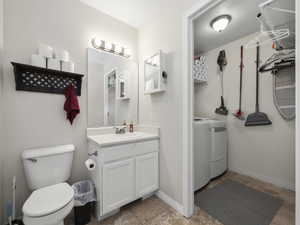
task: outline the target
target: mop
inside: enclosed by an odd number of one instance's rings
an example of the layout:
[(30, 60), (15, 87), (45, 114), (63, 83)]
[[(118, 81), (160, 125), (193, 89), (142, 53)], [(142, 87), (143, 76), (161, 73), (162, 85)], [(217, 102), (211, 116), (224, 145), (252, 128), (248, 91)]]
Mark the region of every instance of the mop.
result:
[(13, 194), (12, 205), (12, 215), (8, 217), (9, 222), (8, 225), (24, 225), (23, 221), (18, 219), (16, 219), (15, 212), (16, 207), (15, 204), (16, 188), (16, 178), (14, 175), (13, 179), (12, 190)]
[(221, 50), (223, 51), (220, 51), (217, 61), (217, 63), (219, 66), (221, 73), (221, 106), (218, 108), (216, 108), (215, 113), (217, 114), (224, 115), (228, 115), (228, 111), (224, 103), (223, 93), (224, 91), (223, 76), (224, 72), (224, 68), (227, 64), (226, 55), (225, 50)]
[(257, 47), (256, 64), (256, 111), (253, 113), (249, 114), (245, 123), (245, 126), (255, 126), (266, 125), (270, 125), (273, 123), (269, 120), (268, 115), (262, 112), (259, 112), (259, 72), (260, 54), (260, 48), (259, 43), (257, 43)]
[(239, 108), (237, 112), (232, 114), (237, 118), (241, 120), (245, 120), (244, 114), (241, 109), (242, 99), (242, 84), (243, 84), (242, 80), (244, 64), (243, 63), (243, 46), (241, 46), (241, 55), (240, 72), (240, 91), (239, 95), (240, 93), (239, 100)]

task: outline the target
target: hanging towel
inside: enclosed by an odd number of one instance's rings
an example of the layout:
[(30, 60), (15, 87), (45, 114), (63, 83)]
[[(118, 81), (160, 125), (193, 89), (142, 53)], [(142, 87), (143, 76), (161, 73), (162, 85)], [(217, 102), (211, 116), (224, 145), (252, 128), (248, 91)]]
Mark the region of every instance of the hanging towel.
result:
[(64, 106), (64, 110), (65, 110), (67, 115), (67, 119), (69, 120), (72, 125), (73, 121), (77, 115), (78, 114), (80, 113), (80, 109), (77, 97), (74, 86), (72, 84), (65, 89), (65, 94), (66, 100)]

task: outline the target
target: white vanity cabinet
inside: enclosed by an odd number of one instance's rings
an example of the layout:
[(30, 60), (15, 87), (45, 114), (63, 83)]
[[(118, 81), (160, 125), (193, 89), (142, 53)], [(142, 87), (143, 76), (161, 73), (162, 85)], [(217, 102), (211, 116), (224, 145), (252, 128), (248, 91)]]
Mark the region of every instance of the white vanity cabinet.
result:
[(124, 160), (116, 162), (105, 164), (103, 166), (103, 178), (102, 189), (103, 187), (102, 193), (103, 215), (117, 209), (126, 204), (134, 200), (135, 200), (135, 164), (134, 159), (127, 159), (129, 160)]
[(95, 170), (90, 171), (91, 177), (96, 186), (97, 198), (97, 203), (96, 212), (98, 220), (100, 220), (118, 211), (123, 206), (131, 202), (155, 192), (159, 187), (159, 170), (158, 166), (159, 154), (159, 139), (144, 140), (137, 142), (124, 144), (120, 144), (112, 146), (103, 146), (99, 145), (93, 141), (89, 140), (89, 155), (98, 152), (89, 158), (96, 160), (97, 165)]
[(148, 194), (157, 190), (158, 188), (158, 153), (156, 152), (140, 156), (136, 158), (136, 191), (137, 197), (142, 197)]

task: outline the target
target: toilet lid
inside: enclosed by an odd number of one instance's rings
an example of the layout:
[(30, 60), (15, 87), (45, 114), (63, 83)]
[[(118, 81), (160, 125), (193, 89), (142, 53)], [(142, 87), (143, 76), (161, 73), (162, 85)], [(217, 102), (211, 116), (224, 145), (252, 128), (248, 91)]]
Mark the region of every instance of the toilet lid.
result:
[(51, 214), (59, 210), (69, 203), (74, 197), (74, 192), (72, 188), (69, 184), (65, 183), (58, 184), (42, 188), (37, 190), (32, 193), (23, 206), (23, 212), (26, 216), (33, 217), (39, 217)]

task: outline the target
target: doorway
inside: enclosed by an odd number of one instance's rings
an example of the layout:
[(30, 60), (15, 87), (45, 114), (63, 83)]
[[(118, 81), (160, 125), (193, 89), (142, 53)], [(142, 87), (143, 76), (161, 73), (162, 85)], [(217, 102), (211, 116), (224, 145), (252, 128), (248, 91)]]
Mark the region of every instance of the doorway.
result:
[[(195, 107), (194, 101), (195, 99), (194, 91), (195, 91), (194, 81), (191, 75), (189, 77), (188, 74), (192, 74), (193, 70), (193, 61), (195, 54), (194, 50), (196, 46), (195, 45), (193, 33), (194, 33), (194, 23), (200, 16), (205, 14), (212, 9), (222, 4), (225, 1), (204, 1), (187, 12), (184, 18), (184, 74), (187, 74), (183, 81), (184, 87), (184, 99), (183, 106), (184, 104), (183, 122), (184, 120), (183, 129), (183, 180), (183, 190), (184, 194), (183, 196), (184, 214), (188, 217), (192, 215), (194, 211), (194, 155), (193, 150), (194, 146), (194, 142), (193, 138), (194, 134), (193, 126)], [(246, 174), (266, 181), (270, 183), (274, 183), (282, 186), (286, 185), (286, 189), (290, 185), (279, 180), (275, 180), (271, 177), (265, 177), (252, 173)], [(235, 103), (239, 100), (234, 100), (234, 104), (237, 108), (230, 107), (228, 109), (230, 116), (237, 109), (238, 104)], [(238, 56), (236, 61), (239, 60), (240, 51), (234, 54)], [(218, 86), (219, 77), (217, 77), (215, 82)], [(252, 111), (246, 108), (247, 113), (246, 116)], [(217, 108), (217, 101), (213, 107)], [(245, 169), (244, 171), (238, 171), (245, 174)], [(255, 47), (251, 51), (255, 52)], [(225, 103), (227, 103), (228, 99), (225, 99)], [(236, 63), (236, 68), (238, 68), (238, 64)], [(254, 64), (255, 58), (252, 60)], [(218, 90), (218, 94), (222, 91)], [(228, 93), (224, 94), (228, 97)], [(247, 34), (240, 38), (249, 35)], [(272, 119), (274, 118), (271, 114)], [(218, 102), (219, 107), (220, 102)], [(239, 38), (236, 38), (233, 41)]]

